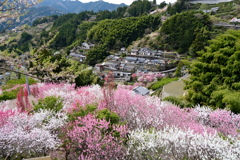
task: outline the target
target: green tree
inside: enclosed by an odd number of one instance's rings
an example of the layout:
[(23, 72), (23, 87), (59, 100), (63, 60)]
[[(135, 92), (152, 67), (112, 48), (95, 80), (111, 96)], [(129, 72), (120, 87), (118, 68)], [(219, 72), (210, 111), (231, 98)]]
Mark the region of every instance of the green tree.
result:
[(103, 61), (108, 55), (110, 55), (105, 46), (101, 45), (96, 45), (96, 46), (88, 51), (86, 55), (86, 61), (89, 65), (93, 66), (98, 63)]
[(205, 28), (207, 27), (202, 27), (201, 29), (197, 28), (195, 31), (195, 33), (197, 33), (194, 40), (191, 45), (189, 49), (189, 54), (192, 56), (197, 56), (197, 52), (203, 50), (201, 49), (205, 49), (203, 48), (208, 45), (208, 41), (210, 38), (210, 32)]
[(41, 109), (51, 110), (55, 112), (59, 112), (63, 107), (63, 99), (61, 97), (47, 96), (49, 97), (41, 98), (39, 99), (37, 103), (34, 103), (33, 101), (33, 107), (34, 105), (33, 110), (35, 112), (37, 112)]
[(53, 82), (58, 83), (62, 81), (65, 82), (75, 83), (75, 78), (79, 75), (81, 71), (87, 68), (88, 67), (78, 62), (71, 59), (67, 58), (67, 55), (63, 54), (55, 54), (55, 55), (50, 51), (46, 49), (43, 49), (38, 51), (32, 52), (29, 61), (30, 64), (29, 71), (32, 75), (36, 75), (39, 79), (41, 79), (46, 82)]
[[(187, 11), (189, 12), (185, 12), (178, 14), (177, 14), (166, 20), (161, 27), (159, 39), (162, 44), (163, 47), (169, 45), (174, 49), (178, 50), (179, 53), (183, 53), (188, 51), (190, 46), (193, 44), (192, 49), (196, 50), (191, 52), (197, 52), (195, 51), (200, 50), (205, 45), (207, 40), (208, 40), (209, 36), (206, 36), (207, 32), (207, 31), (211, 30), (211, 22), (209, 16), (203, 13), (204, 12), (191, 11)], [(204, 34), (203, 35), (199, 34), (199, 30), (200, 31)]]
[(75, 81), (76, 87), (84, 86), (89, 85), (96, 84), (100, 84), (101, 86), (101, 81), (99, 77), (97, 75), (93, 74), (92, 69), (86, 69), (82, 71), (81, 71), (79, 75), (76, 77)]
[(161, 9), (163, 8), (168, 4), (164, 1), (160, 3), (159, 8)]
[(189, 6), (189, 4), (188, 0), (178, 0), (177, 2), (170, 6), (169, 7), (167, 10), (167, 12), (171, 15), (175, 15), (173, 14), (179, 13), (185, 10), (188, 10)]
[(29, 51), (29, 46), (30, 42), (33, 37), (32, 35), (26, 32), (23, 32), (21, 35), (21, 37), (19, 41), (18, 40), (18, 44), (17, 48), (20, 50), (26, 52), (24, 51)]
[(161, 22), (159, 17), (151, 16), (143, 16), (141, 17), (132, 17), (119, 19), (109, 20), (109, 19), (101, 21), (96, 25), (93, 26), (88, 32), (87, 36), (88, 41), (90, 41), (94, 43), (98, 43), (103, 44), (107, 47), (111, 49), (116, 48), (127, 46), (133, 41), (143, 36), (146, 29), (148, 29), (152, 31), (156, 30), (159, 26)]
[(133, 2), (127, 10), (128, 13), (132, 16), (136, 17), (144, 14), (145, 13), (149, 13), (151, 8), (151, 3), (147, 0), (137, 0)]
[(77, 35), (78, 27), (82, 22), (90, 17), (88, 11), (86, 11), (78, 14), (70, 13), (65, 15), (57, 16), (59, 17), (55, 20), (51, 29), (56, 32), (57, 32), (52, 40), (51, 39), (50, 46), (51, 48), (58, 49), (68, 46), (69, 46), (78, 38)]
[(218, 36), (214, 39), (209, 41), (209, 46), (205, 47), (206, 51), (199, 51), (200, 58), (191, 65), (190, 70), (191, 75), (190, 80), (186, 82), (186, 88), (188, 92), (186, 99), (191, 103), (211, 106), (214, 108), (227, 108), (231, 109), (234, 113), (240, 113), (239, 101), (240, 89), (240, 85), (239, 81), (240, 77), (240, 42), (240, 31), (229, 30), (224, 33)]

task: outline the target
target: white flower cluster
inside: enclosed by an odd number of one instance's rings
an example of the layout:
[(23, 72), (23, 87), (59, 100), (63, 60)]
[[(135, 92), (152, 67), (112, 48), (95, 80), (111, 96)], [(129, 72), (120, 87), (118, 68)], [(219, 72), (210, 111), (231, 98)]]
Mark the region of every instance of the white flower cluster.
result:
[(195, 105), (194, 110), (198, 112), (198, 121), (203, 124), (204, 124), (208, 123), (209, 119), (209, 114), (213, 111), (210, 107), (202, 106), (196, 106)]
[(162, 130), (157, 131), (155, 130), (138, 130), (130, 132), (130, 139), (128, 142), (128, 155), (130, 159), (157, 159), (166, 160), (173, 159), (177, 160), (184, 159), (205, 160), (214, 159), (229, 160), (233, 160), (240, 159), (240, 143), (238, 139), (232, 137), (224, 138), (216, 134), (211, 135), (206, 133), (204, 134), (195, 134), (190, 130), (186, 131), (175, 127), (167, 127)]
[(45, 110), (41, 110), (40, 112), (33, 115), (28, 115), (25, 113), (19, 113), (9, 118), (4, 125), (0, 127), (0, 155), (4, 157), (9, 157), (13, 158), (14, 156), (18, 156), (22, 154), (25, 155), (31, 156), (31, 154), (36, 155), (42, 155), (45, 153), (61, 144), (59, 139), (57, 137), (57, 129), (63, 126), (66, 122), (67, 117), (65, 113), (54, 113), (50, 111)]

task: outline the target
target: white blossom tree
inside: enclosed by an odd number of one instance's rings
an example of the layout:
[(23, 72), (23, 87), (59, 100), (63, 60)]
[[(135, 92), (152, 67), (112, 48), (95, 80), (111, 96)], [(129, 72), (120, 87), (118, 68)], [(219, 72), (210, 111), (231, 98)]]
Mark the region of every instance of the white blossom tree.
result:
[(61, 144), (60, 140), (58, 139), (59, 129), (66, 123), (67, 117), (65, 113), (59, 113), (61, 112), (56, 113), (51, 111), (46, 110), (42, 110), (32, 115), (30, 115), (24, 112), (20, 113), (17, 111), (7, 111), (1, 111), (0, 116), (0, 122), (1, 120), (0, 127), (0, 158), (9, 159), (13, 159), (17, 157), (29, 157), (42, 156), (48, 154), (50, 150), (54, 149)]

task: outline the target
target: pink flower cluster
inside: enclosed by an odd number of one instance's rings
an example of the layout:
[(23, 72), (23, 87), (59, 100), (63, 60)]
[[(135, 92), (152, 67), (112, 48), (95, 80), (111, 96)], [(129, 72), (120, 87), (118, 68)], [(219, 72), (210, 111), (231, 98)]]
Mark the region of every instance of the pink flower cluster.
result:
[(152, 72), (148, 73), (140, 72), (138, 73), (136, 73), (132, 74), (132, 77), (137, 79), (138, 82), (152, 82), (156, 80), (158, 79), (156, 78), (161, 78), (165, 77), (165, 75), (160, 73), (150, 73)]
[(76, 108), (76, 104), (83, 106), (90, 104), (98, 104), (98, 109), (103, 109), (107, 107), (112, 111), (116, 112), (121, 117), (122, 121), (127, 121), (129, 128), (150, 128), (153, 126), (160, 129), (166, 125), (175, 126), (184, 129), (192, 129), (196, 133), (202, 134), (205, 131), (212, 133), (216, 131), (226, 135), (240, 136), (238, 130), (240, 127), (240, 115), (237, 115), (225, 110), (212, 110), (206, 107), (204, 108), (197, 107), (195, 108), (191, 108), (181, 109), (175, 106), (169, 104), (165, 104), (155, 97), (136, 95), (130, 89), (125, 89), (123, 85), (119, 85), (117, 89), (109, 91), (96, 85), (86, 87), (82, 87), (75, 90), (73, 85), (67, 84), (38, 84), (39, 88), (39, 97), (54, 96), (59, 96), (63, 98), (65, 106), (64, 107), (65, 110), (70, 112), (72, 109)]
[[(103, 119), (103, 120), (95, 118), (94, 116), (90, 114), (82, 118), (79, 117), (74, 123), (73, 128), (67, 134), (71, 140), (71, 142), (68, 147), (68, 148), (73, 150), (77, 155), (79, 155), (78, 159), (99, 159), (97, 160), (104, 159), (111, 159), (114, 157), (115, 159), (120, 158), (124, 156), (124, 149), (123, 144), (126, 139), (126, 134), (127, 130), (125, 126), (118, 126), (114, 125), (112, 129), (109, 128), (111, 127), (110, 122), (109, 122)], [(118, 137), (114, 136), (114, 132), (118, 132), (120, 134)]]
[[(198, 159), (229, 159), (229, 157), (240, 158), (239, 142), (240, 116), (229, 111), (219, 109), (215, 110), (205, 107), (186, 108), (182, 109), (176, 106), (161, 101), (156, 97), (136, 95), (130, 88), (125, 88), (122, 84), (115, 89), (107, 87), (102, 88), (97, 85), (87, 86), (75, 89), (75, 86), (70, 84), (45, 84), (41, 83), (30, 87), (35, 89), (35, 96), (38, 98), (44, 98), (48, 96), (62, 97), (64, 106), (60, 113), (55, 114), (50, 111), (42, 111), (38, 113), (19, 112), (19, 110), (14, 110), (5, 103), (5, 107), (0, 108), (0, 133), (4, 140), (0, 140), (0, 152), (7, 149), (2, 144), (14, 145), (19, 141), (18, 145), (25, 149), (22, 140), (26, 140), (26, 137), (20, 137), (25, 134), (36, 138), (35, 131), (43, 130), (38, 138), (43, 144), (35, 142), (33, 138), (27, 144), (33, 143), (37, 145), (28, 145), (30, 150), (37, 146), (41, 147), (44, 146), (50, 150), (61, 143), (57, 136), (59, 128), (67, 138), (60, 141), (64, 142), (70, 140), (67, 144), (67, 149), (73, 150), (77, 155), (78, 159), (111, 159), (112, 156), (118, 159), (124, 158), (135, 159), (143, 159), (147, 157), (154, 159), (172, 159), (172, 157), (177, 157), (174, 159), (182, 159), (187, 157), (191, 159), (197, 158)], [(106, 119), (101, 119), (97, 118), (95, 113), (106, 108), (120, 116), (120, 122), (125, 124), (123, 125), (110, 124)], [(96, 104), (97, 110), (82, 117), (78, 117), (76, 121), (69, 121), (65, 115), (69, 113), (73, 114), (80, 106), (84, 107), (92, 104)], [(24, 105), (27, 100), (23, 98), (18, 100), (19, 107)], [(13, 147), (12, 153), (6, 153), (14, 155), (22, 150)], [(51, 138), (55, 138), (57, 144), (53, 143)], [(117, 137), (113, 134), (120, 133)], [(10, 141), (13, 137), (15, 141)], [(63, 125), (66, 130), (62, 129)], [(40, 153), (44, 152), (39, 149)], [(44, 142), (51, 142), (47, 144)]]

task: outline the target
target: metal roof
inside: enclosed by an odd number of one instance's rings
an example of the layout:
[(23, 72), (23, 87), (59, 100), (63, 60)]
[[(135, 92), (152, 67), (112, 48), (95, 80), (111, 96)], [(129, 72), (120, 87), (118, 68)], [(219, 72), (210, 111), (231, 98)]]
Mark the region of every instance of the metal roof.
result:
[(138, 94), (143, 95), (143, 96), (149, 94), (149, 90), (147, 88), (140, 86), (139, 86), (135, 88), (134, 87), (133, 91)]

